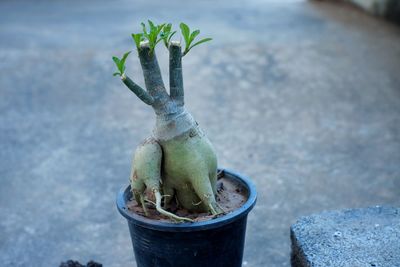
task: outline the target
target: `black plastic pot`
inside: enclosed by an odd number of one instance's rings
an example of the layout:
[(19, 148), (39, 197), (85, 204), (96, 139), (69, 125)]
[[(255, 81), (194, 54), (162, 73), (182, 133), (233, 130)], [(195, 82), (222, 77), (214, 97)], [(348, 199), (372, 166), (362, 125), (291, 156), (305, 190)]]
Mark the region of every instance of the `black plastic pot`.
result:
[(223, 170), (226, 178), (235, 180), (242, 184), (248, 194), (248, 200), (242, 207), (228, 214), (218, 218), (202, 222), (188, 223), (169, 223), (152, 220), (136, 214), (129, 212), (126, 206), (126, 202), (132, 197), (129, 187), (119, 192), (117, 198), (117, 206), (120, 213), (127, 219), (133, 246), (137, 267), (238, 267), (242, 266), (242, 260), (246, 228), (247, 216), (256, 203), (256, 190), (254, 184), (247, 178), (230, 170)]

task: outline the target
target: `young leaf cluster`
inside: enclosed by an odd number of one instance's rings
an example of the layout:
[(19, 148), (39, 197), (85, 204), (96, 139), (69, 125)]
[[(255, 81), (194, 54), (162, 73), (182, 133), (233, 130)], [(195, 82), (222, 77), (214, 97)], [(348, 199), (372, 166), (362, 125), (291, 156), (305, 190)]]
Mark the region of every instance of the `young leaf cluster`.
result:
[(190, 32), (190, 30), (189, 26), (184, 23), (180, 23), (180, 26), (181, 32), (185, 42), (185, 48), (182, 56), (184, 56), (194, 47), (205, 42), (210, 41), (213, 39), (211, 38), (205, 38), (195, 43), (193, 43), (194, 39), (199, 35), (200, 31), (201, 30), (196, 30), (192, 32)]
[(157, 44), (162, 40), (160, 37), (161, 30), (164, 28), (165, 24), (165, 23), (160, 25), (156, 25), (150, 20), (148, 20), (149, 28), (149, 33), (145, 24), (146, 23), (141, 22), (143, 33), (143, 37), (148, 40), (150, 49), (150, 53), (152, 53), (154, 50)]
[(163, 39), (164, 43), (167, 49), (169, 46), (169, 42), (170, 44), (171, 39), (176, 32), (177, 31), (171, 31), (172, 29), (172, 25), (173, 24), (169, 23), (164, 26), (162, 31), (160, 35), (160, 38)]
[(132, 33), (131, 35), (133, 39), (138, 50), (140, 49), (140, 43), (143, 39), (144, 41), (143, 34), (144, 33), (138, 33), (136, 34)]
[[(140, 42), (146, 39), (149, 43), (150, 51), (151, 54), (157, 45), (162, 39), (167, 49), (172, 38), (177, 32), (172, 30), (172, 23), (165, 23), (158, 25), (154, 24), (151, 20), (148, 20), (148, 29), (145, 23), (141, 23), (143, 32), (134, 34), (131, 35), (136, 45), (137, 49), (140, 49)], [(200, 30), (196, 30), (191, 33), (189, 26), (182, 22), (180, 25), (181, 33), (184, 39), (185, 43), (185, 48), (182, 56), (186, 55), (192, 48), (202, 43), (213, 40), (211, 38), (205, 38), (198, 41), (194, 43), (195, 38), (200, 34)]]
[(113, 59), (113, 60), (115, 63), (119, 72), (116, 72), (112, 75), (116, 76), (117, 75), (122, 76), (124, 73), (126, 68), (125, 63), (127, 58), (131, 52), (131, 51), (127, 52), (126, 52), (120, 60), (119, 58), (114, 56)]
[[(168, 49), (172, 38), (177, 32), (172, 30), (172, 23), (165, 23), (158, 25), (154, 24), (151, 20), (148, 20), (148, 26), (142, 22), (141, 24), (142, 28), (142, 32), (136, 33), (132, 33), (131, 35), (136, 46), (137, 50), (139, 50), (141, 41), (147, 40), (149, 44), (150, 53), (153, 53), (156, 46), (161, 40)], [(200, 34), (200, 30), (195, 30), (191, 33), (189, 26), (184, 23), (180, 23), (181, 33), (185, 42), (185, 48), (182, 54), (184, 56), (194, 47), (201, 44), (212, 40), (212, 38), (205, 38), (198, 41), (194, 42), (195, 38)], [(114, 76), (118, 75), (122, 77), (126, 69), (125, 64), (126, 60), (130, 52), (126, 52), (121, 59), (114, 56), (113, 59), (117, 67), (118, 71), (113, 74)]]

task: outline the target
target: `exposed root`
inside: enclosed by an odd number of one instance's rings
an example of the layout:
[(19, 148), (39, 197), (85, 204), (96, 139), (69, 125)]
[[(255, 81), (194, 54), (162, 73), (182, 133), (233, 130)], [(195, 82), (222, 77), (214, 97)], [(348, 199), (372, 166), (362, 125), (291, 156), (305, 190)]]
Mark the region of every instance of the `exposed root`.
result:
[(220, 211), (219, 212), (217, 215), (226, 214), (227, 213), (217, 202), (216, 204), (217, 206)]
[(210, 210), (213, 215), (216, 215), (217, 213), (217, 212), (211, 204), (210, 202), (209, 206)]
[(156, 205), (156, 203), (150, 200), (146, 199), (145, 200), (145, 201), (154, 205), (155, 207)]
[(203, 201), (202, 200), (197, 203), (193, 203), (192, 201), (192, 205), (194, 206), (197, 206), (201, 204)]
[(160, 213), (176, 221), (180, 222), (185, 221), (190, 222), (194, 222), (192, 219), (178, 216), (163, 209), (162, 209), (161, 205), (161, 201), (162, 197), (158, 190), (154, 190), (154, 192), (156, 199), (156, 210)]
[(211, 213), (212, 213), (212, 215), (216, 216), (227, 213), (220, 207), (220, 206), (216, 201), (215, 204), (215, 208), (212, 204), (212, 203), (209, 204), (209, 208)]

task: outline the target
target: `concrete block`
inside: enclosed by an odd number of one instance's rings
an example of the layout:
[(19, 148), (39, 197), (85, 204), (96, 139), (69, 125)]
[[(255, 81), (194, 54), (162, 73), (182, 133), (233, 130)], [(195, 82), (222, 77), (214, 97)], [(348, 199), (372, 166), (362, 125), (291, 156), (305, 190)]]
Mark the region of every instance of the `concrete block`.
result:
[(377, 206), (375, 207), (326, 212), (301, 218), (291, 227), (291, 232), (292, 252), (291, 261), (293, 267), (329, 266), (352, 267), (387, 267), (400, 266), (400, 209), (393, 207), (385, 207)]

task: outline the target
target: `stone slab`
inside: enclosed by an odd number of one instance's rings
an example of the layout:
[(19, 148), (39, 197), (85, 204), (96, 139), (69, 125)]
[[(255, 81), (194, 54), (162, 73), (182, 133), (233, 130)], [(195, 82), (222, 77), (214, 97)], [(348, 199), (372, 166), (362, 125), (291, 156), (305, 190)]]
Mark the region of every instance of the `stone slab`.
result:
[(301, 218), (291, 228), (292, 254), (292, 267), (323, 266), (360, 267), (373, 267), (371, 266), (387, 267), (400, 266), (400, 209), (392, 207), (383, 207), (377, 206), (375, 207), (326, 212)]

